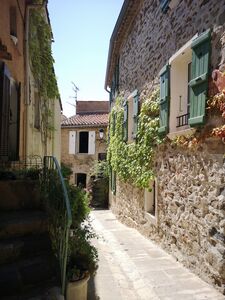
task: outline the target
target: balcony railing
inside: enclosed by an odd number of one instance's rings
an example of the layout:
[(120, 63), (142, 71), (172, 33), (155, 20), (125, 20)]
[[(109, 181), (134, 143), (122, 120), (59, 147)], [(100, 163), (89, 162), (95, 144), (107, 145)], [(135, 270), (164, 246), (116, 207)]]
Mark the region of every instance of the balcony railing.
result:
[(187, 125), (188, 125), (189, 113), (185, 114), (182, 115), (177, 117), (177, 124), (176, 126), (177, 128), (180, 127)]

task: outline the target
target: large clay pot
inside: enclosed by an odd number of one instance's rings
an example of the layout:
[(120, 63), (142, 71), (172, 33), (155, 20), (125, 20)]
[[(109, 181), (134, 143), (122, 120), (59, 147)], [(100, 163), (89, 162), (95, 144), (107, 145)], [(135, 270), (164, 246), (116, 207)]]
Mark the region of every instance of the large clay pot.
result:
[(69, 300), (87, 300), (87, 287), (88, 281), (90, 277), (90, 275), (88, 274), (82, 279), (77, 281), (71, 282), (70, 281), (67, 285), (66, 299)]

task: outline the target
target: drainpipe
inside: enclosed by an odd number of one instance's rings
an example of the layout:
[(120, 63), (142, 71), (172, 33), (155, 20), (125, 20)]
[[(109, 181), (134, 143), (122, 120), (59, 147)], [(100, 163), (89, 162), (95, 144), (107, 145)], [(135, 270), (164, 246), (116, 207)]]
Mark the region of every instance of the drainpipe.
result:
[(24, 143), (25, 143), (24, 147), (25, 153), (25, 157), (29, 156), (28, 155), (28, 142), (29, 128), (28, 130), (29, 124), (29, 113), (28, 111), (30, 102), (29, 97), (30, 99), (30, 95), (29, 74), (29, 23), (30, 19), (29, 18), (31, 9), (44, 8), (45, 8), (47, 1), (43, 0), (42, 4), (29, 4), (26, 6), (25, 15), (25, 109), (24, 124), (25, 122), (24, 128), (25, 126), (24, 135)]

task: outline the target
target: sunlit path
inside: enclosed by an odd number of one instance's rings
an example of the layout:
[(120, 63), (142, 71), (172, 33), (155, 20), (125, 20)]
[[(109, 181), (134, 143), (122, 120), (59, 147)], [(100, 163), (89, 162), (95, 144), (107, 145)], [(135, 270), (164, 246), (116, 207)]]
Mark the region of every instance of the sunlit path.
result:
[(95, 243), (99, 252), (99, 268), (93, 282), (91, 282), (92, 288), (97, 296), (89, 297), (89, 300), (95, 299), (106, 300), (122, 300), (126, 299), (133, 300), (140, 300), (144, 299), (149, 300), (201, 300), (205, 299), (218, 300), (223, 300), (225, 297), (185, 268), (171, 256), (149, 240), (145, 238), (134, 229), (125, 226), (116, 220), (115, 216), (108, 210), (100, 210), (91, 212), (91, 217), (93, 221), (93, 227), (100, 238)]

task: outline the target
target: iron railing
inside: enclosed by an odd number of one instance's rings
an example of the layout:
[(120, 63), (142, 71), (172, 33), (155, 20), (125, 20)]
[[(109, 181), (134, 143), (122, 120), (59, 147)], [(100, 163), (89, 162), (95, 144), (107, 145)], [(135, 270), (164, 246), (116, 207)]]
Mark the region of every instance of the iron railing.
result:
[(20, 170), (37, 169), (42, 169), (43, 167), (43, 162), (41, 156), (35, 155), (31, 155), (18, 159), (20, 160), (10, 161), (0, 160), (0, 168), (1, 170), (16, 171)]
[(53, 247), (58, 258), (60, 267), (61, 277), (62, 290), (62, 294), (65, 295), (66, 279), (66, 273), (68, 253), (68, 248), (70, 228), (72, 223), (72, 217), (70, 203), (67, 190), (64, 179), (62, 175), (60, 167), (58, 162), (56, 158), (52, 156), (45, 156), (44, 159), (43, 185), (45, 194), (47, 199), (47, 207), (49, 211), (50, 219), (50, 232), (52, 236), (53, 240)]
[(182, 115), (177, 117), (177, 126), (175, 127), (181, 127), (187, 125), (188, 125), (189, 113), (185, 114)]

